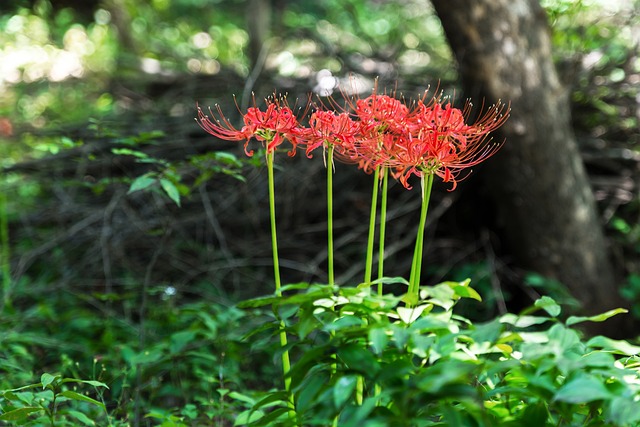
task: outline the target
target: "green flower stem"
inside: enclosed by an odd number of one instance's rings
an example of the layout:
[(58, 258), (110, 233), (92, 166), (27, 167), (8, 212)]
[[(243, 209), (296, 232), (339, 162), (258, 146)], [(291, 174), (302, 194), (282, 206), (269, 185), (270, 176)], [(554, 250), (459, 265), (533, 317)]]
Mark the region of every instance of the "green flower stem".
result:
[(425, 228), (429, 201), (434, 177), (432, 173), (423, 173), (421, 178), (422, 200), (422, 204), (420, 218), (416, 240), (409, 283), (408, 297), (407, 302), (408, 306), (412, 307), (416, 305), (419, 299), (419, 292), (421, 271)]
[(2, 309), (11, 308), (11, 282), (10, 259), (9, 230), (7, 212), (7, 202), (6, 195), (2, 189), (0, 189), (0, 258), (2, 278)]
[[(282, 296), (277, 241), (275, 205), (274, 172), (273, 164), (274, 162), (274, 152), (268, 152), (266, 158), (268, 173), (269, 203), (272, 245), (275, 285), (275, 295)], [(291, 369), (289, 353), (287, 349), (287, 335), (285, 329), (285, 323), (283, 319), (280, 322), (280, 330), (279, 334), (281, 347), (284, 349), (282, 355), (282, 363), (285, 391), (288, 393), (289, 403), (291, 410), (289, 414), (292, 419), (296, 419), (294, 395), (291, 391), (291, 379), (288, 375)]]
[[(380, 213), (380, 225), (378, 267), (378, 280), (383, 277), (384, 260), (385, 256), (384, 252), (385, 242), (386, 222), (387, 204), (388, 182), (388, 168), (385, 168), (383, 174), (382, 191)], [(383, 296), (383, 284), (378, 282), (378, 295)]]
[(372, 194), (370, 216), (368, 239), (365, 270), (364, 283), (367, 284), (371, 283), (372, 275), (373, 253), (375, 233), (377, 206), (377, 201), (379, 189), (379, 167), (376, 167), (374, 174), (374, 182)]
[[(327, 246), (328, 256), (328, 284), (332, 286), (335, 284), (334, 266), (333, 247), (334, 249), (333, 240), (333, 160), (334, 146), (329, 143), (327, 150), (327, 162), (326, 166), (327, 172), (327, 220), (328, 242)], [(331, 366), (332, 376), (337, 372), (337, 364), (335, 361)], [(339, 416), (335, 416), (332, 425), (334, 427), (338, 427)], [(331, 331), (331, 337), (335, 336), (335, 331)], [(331, 358), (335, 359), (336, 355), (334, 353)]]
[(328, 245), (327, 249), (328, 253), (328, 284), (332, 286), (335, 284), (334, 266), (334, 258), (333, 254), (334, 250), (333, 233), (333, 160), (334, 146), (329, 143), (327, 157), (327, 218), (328, 240)]
[[(377, 166), (374, 172), (374, 179), (371, 203), (370, 218), (365, 267), (364, 284), (370, 284), (372, 280), (372, 271), (376, 220), (377, 208), (377, 203), (379, 188), (379, 184), (380, 180), (379, 175), (380, 170)], [(362, 406), (364, 393), (364, 378), (358, 375), (356, 385), (356, 403)]]

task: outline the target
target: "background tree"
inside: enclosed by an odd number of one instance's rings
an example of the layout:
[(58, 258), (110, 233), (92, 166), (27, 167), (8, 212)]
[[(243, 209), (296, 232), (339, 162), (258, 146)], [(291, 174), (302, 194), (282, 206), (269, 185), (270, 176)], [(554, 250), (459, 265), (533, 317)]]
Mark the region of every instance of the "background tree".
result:
[[(469, 3), (463, 0), (432, 0), (458, 62), (465, 93), (473, 99), (510, 100), (512, 107), (511, 120), (500, 130), (508, 141), (503, 150), (487, 167), (488, 187), (499, 211), (499, 223), (504, 229), (504, 238), (521, 265), (561, 281), (583, 305), (585, 311), (591, 313), (626, 305), (620, 296), (594, 199), (571, 125), (568, 91), (561, 83), (553, 63), (550, 31), (545, 13), (537, 0), (485, 0)], [(625, 333), (609, 324), (603, 327)], [(630, 317), (620, 317), (618, 321), (627, 321)]]

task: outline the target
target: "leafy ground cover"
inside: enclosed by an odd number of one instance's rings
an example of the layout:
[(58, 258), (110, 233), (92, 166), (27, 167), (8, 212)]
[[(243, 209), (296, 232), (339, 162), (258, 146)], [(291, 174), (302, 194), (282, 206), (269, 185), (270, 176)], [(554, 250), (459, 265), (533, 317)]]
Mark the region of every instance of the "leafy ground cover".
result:
[[(63, 81), (51, 80), (44, 60), (2, 75), (23, 77), (1, 81), (0, 126), (3, 174), (0, 231), (2, 246), (3, 309), (0, 318), (0, 425), (218, 426), (239, 425), (308, 425), (631, 426), (640, 424), (635, 407), (638, 397), (638, 346), (604, 337), (586, 337), (576, 328), (588, 321), (604, 321), (615, 312), (589, 318), (570, 317), (562, 287), (532, 274), (522, 286), (532, 307), (503, 312), (515, 288), (495, 288), (495, 269), (505, 264), (482, 253), (483, 243), (461, 244), (462, 238), (446, 236), (437, 247), (453, 249), (428, 252), (427, 274), (445, 281), (421, 287), (417, 306), (408, 310), (400, 298), (408, 290), (405, 278), (384, 278), (379, 283), (390, 293), (380, 297), (370, 286), (358, 286), (364, 265), (360, 262), (366, 227), (358, 228), (369, 204), (346, 190), (364, 183), (337, 166), (337, 206), (348, 206), (356, 221), (341, 218), (335, 225), (344, 238), (335, 245), (345, 255), (335, 260), (342, 287), (326, 285), (323, 216), (314, 212), (308, 194), (320, 194), (321, 160), (305, 167), (305, 178), (289, 163), (276, 171), (276, 185), (290, 197), (278, 206), (285, 224), (310, 225), (305, 236), (282, 236), (281, 247), (292, 281), (284, 281), (284, 294), (240, 301), (267, 292), (271, 282), (268, 230), (261, 218), (237, 212), (267, 211), (264, 162), (244, 158), (241, 152), (214, 152), (194, 134), (195, 100), (205, 93), (215, 101), (244, 89), (251, 61), (243, 54), (248, 38), (232, 8), (215, 9), (229, 17), (226, 27), (210, 26), (203, 8), (201, 26), (182, 20), (172, 27), (172, 7), (157, 15), (158, 2), (144, 6), (134, 28), (134, 39), (144, 39), (151, 32), (160, 45), (142, 53), (148, 71), (158, 67), (164, 72), (137, 75), (149, 90), (132, 93), (118, 69), (120, 45), (103, 10), (82, 24), (69, 8), (58, 13), (40, 1), (38, 8), (0, 16), (4, 56), (14, 47), (46, 53), (52, 62), (71, 53), (84, 61), (84, 73)], [(546, 4), (555, 27), (560, 64), (573, 85), (575, 122), (622, 272), (627, 275), (626, 296), (638, 301), (638, 201), (633, 192), (637, 149), (637, 53), (628, 30), (635, 14), (611, 15), (605, 20), (583, 4), (562, 1)], [(338, 1), (310, 10), (297, 6), (282, 16), (285, 29), (296, 37), (283, 37), (265, 70), (278, 76), (255, 89), (261, 95), (279, 83), (307, 81), (289, 73), (293, 69), (322, 65), (336, 75), (353, 64), (370, 64), (376, 72), (400, 69), (406, 89), (419, 85), (427, 72), (451, 81), (456, 76), (434, 15), (412, 3), (402, 13), (353, 0), (346, 14)], [(401, 237), (410, 234), (420, 203), (399, 192), (389, 214), (400, 226), (392, 232)], [(286, 331), (291, 362), (290, 391), (297, 406), (292, 418), (279, 364), (283, 352), (278, 337)], [(396, 247), (410, 250), (389, 251), (388, 271), (404, 276), (410, 268), (411, 244), (399, 237)], [(434, 194), (430, 217), (440, 221), (457, 194)], [(394, 33), (400, 18), (416, 20), (411, 34)], [(182, 76), (199, 70), (209, 79), (204, 87)], [(468, 254), (463, 262), (450, 263), (454, 253)], [(325, 20), (315, 19), (320, 7), (328, 14)], [(372, 57), (367, 62), (356, 53), (364, 50)], [(95, 50), (84, 50), (82, 41), (89, 41)], [(309, 208), (300, 215), (293, 206)], [(539, 293), (551, 294), (561, 305)]]

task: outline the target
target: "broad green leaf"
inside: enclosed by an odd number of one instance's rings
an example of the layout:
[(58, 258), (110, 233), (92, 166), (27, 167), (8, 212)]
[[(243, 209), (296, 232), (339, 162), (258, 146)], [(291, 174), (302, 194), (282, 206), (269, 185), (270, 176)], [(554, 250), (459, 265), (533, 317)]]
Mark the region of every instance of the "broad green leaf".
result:
[(349, 375), (340, 377), (336, 383), (333, 388), (333, 398), (335, 407), (339, 409), (347, 402), (353, 394), (356, 387), (357, 381), (357, 376), (353, 375)]
[(95, 422), (88, 417), (83, 413), (78, 411), (72, 410), (68, 410), (67, 413), (71, 416), (85, 425), (90, 426), (95, 426), (96, 424)]
[(131, 184), (127, 194), (129, 194), (141, 190), (148, 188), (156, 182), (156, 178), (152, 176), (148, 175), (142, 175), (135, 179)]
[(616, 340), (612, 339), (602, 336), (597, 336), (592, 338), (587, 342), (587, 346), (593, 348), (600, 348), (605, 351), (611, 351), (617, 354), (623, 354), (621, 355), (631, 356), (640, 354), (640, 346), (633, 345), (626, 341), (622, 340)]
[(560, 315), (561, 309), (560, 305), (556, 303), (556, 301), (551, 298), (547, 296), (542, 296), (541, 298), (535, 301), (534, 305), (535, 307), (544, 309), (549, 315), (555, 318)]
[(238, 392), (232, 391), (227, 395), (231, 398), (238, 401), (244, 402), (248, 404), (253, 406), (256, 402), (255, 399), (245, 395)]
[(0, 421), (18, 421), (23, 419), (29, 416), (30, 414), (45, 410), (41, 407), (24, 407), (13, 410), (0, 414)]
[(566, 324), (569, 326), (587, 321), (596, 322), (602, 322), (618, 314), (628, 313), (628, 310), (623, 308), (617, 308), (598, 315), (590, 316), (572, 316), (567, 319)]
[(60, 378), (60, 375), (52, 375), (48, 373), (42, 373), (41, 378), (42, 388), (44, 389), (48, 387), (51, 384), (58, 378)]
[(299, 391), (297, 394), (296, 407), (299, 411), (303, 412), (310, 408), (315, 402), (322, 388), (328, 384), (328, 375), (324, 375), (316, 370), (316, 371), (305, 378), (297, 388)]
[(470, 287), (466, 286), (455, 286), (453, 289), (458, 296), (461, 297), (474, 299), (481, 302), (482, 298), (478, 292), (474, 289)]
[(240, 167), (242, 166), (242, 164), (234, 154), (228, 152), (224, 152), (220, 151), (221, 152), (215, 152), (214, 155), (215, 159), (218, 161)]
[(262, 417), (254, 424), (250, 424), (258, 427), (265, 426), (270, 427), (283, 425), (285, 419), (287, 419), (289, 415), (290, 409), (281, 407), (272, 410), (268, 412)]
[(511, 313), (507, 313), (499, 318), (501, 323), (511, 324), (512, 325), (521, 328), (526, 328), (534, 325), (538, 325), (546, 322), (552, 320), (546, 317), (532, 316), (524, 315), (520, 316)]
[(264, 417), (264, 412), (259, 410), (255, 411), (251, 410), (247, 410), (242, 412), (237, 416), (235, 421), (233, 425), (238, 426), (246, 425), (257, 421)]
[(265, 408), (281, 405), (282, 406), (287, 406), (288, 393), (284, 391), (275, 391), (267, 394), (267, 396), (256, 402), (253, 406), (254, 409)]
[(398, 307), (396, 310), (401, 320), (406, 324), (411, 324), (422, 315), (423, 311), (428, 307), (432, 307), (432, 304), (424, 304), (416, 307), (408, 308), (410, 307)]
[(160, 183), (162, 188), (169, 197), (169, 198), (175, 202), (177, 206), (181, 206), (179, 190), (173, 182), (165, 178), (161, 178)]
[(377, 327), (369, 329), (368, 338), (375, 353), (379, 355), (381, 354), (389, 341), (389, 337), (385, 328)]
[(104, 404), (103, 403), (82, 394), (70, 390), (66, 390), (62, 392), (61, 391), (60, 395), (68, 398), (74, 400), (86, 402), (91, 403), (100, 407), (104, 410), (105, 409), (106, 409)]
[(612, 425), (629, 426), (637, 426), (640, 419), (640, 411), (638, 411), (638, 403), (630, 396), (618, 396), (612, 400), (606, 412), (605, 412), (607, 419)]
[(589, 403), (593, 401), (607, 399), (612, 397), (612, 395), (604, 384), (604, 380), (600, 380), (593, 376), (584, 374), (572, 380), (571, 380), (563, 385), (554, 396), (554, 400), (577, 404)]

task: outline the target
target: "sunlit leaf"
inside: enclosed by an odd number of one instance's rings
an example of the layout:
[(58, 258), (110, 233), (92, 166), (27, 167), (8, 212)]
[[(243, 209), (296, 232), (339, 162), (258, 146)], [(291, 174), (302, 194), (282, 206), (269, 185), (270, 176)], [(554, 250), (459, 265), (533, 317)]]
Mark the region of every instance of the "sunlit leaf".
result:
[(570, 316), (565, 323), (569, 326), (587, 321), (594, 322), (602, 322), (618, 314), (628, 313), (628, 310), (623, 308), (617, 308), (598, 315), (590, 316)]
[(129, 189), (128, 194), (141, 190), (148, 188), (156, 182), (156, 178), (148, 175), (142, 175), (134, 180), (131, 184)]
[(44, 389), (46, 388), (53, 383), (56, 379), (60, 378), (60, 375), (52, 375), (48, 373), (42, 373), (41, 378), (42, 388)]
[(594, 348), (600, 348), (605, 351), (612, 351), (617, 354), (620, 354), (628, 356), (639, 355), (640, 353), (640, 346), (633, 345), (627, 341), (621, 340), (616, 340), (602, 336), (597, 336), (592, 338), (587, 342), (587, 346)]
[(181, 205), (180, 196), (179, 190), (173, 182), (165, 178), (161, 178), (160, 183), (162, 188), (169, 197), (172, 200), (179, 206)]
[(417, 319), (421, 316), (423, 312), (427, 307), (432, 306), (429, 304), (423, 304), (416, 307), (398, 307), (397, 312), (400, 318), (404, 323), (409, 324), (413, 323)]
[(555, 317), (559, 316), (561, 312), (561, 308), (559, 304), (558, 304), (551, 298), (547, 296), (542, 296), (541, 298), (535, 301), (534, 306), (540, 308), (544, 309), (550, 316)]
[(247, 410), (242, 412), (237, 416), (233, 425), (238, 426), (246, 425), (257, 421), (264, 416), (264, 412), (259, 410), (255, 411), (251, 410)]

